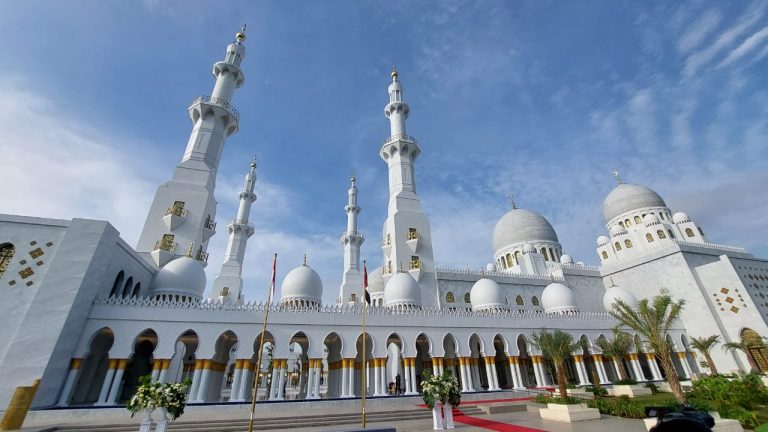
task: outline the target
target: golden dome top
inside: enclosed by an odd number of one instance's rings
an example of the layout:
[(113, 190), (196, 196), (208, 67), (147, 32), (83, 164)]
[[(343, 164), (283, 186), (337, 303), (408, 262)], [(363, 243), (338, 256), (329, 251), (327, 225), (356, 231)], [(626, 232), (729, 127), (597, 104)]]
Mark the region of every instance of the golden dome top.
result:
[(395, 65), (393, 65), (391, 73), (391, 76), (393, 79), (398, 78), (398, 72)]

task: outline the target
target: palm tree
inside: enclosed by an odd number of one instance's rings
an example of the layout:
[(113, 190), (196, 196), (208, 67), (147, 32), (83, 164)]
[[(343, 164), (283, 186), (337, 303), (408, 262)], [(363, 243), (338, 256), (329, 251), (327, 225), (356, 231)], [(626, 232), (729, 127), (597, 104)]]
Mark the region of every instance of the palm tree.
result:
[(538, 348), (542, 352), (543, 356), (549, 358), (555, 365), (555, 372), (559, 389), (560, 396), (564, 398), (567, 397), (567, 379), (565, 361), (570, 357), (573, 350), (579, 348), (579, 344), (574, 342), (573, 336), (561, 330), (555, 330), (553, 333), (544, 329), (539, 333), (533, 333), (531, 344)]
[(685, 398), (672, 358), (672, 345), (666, 338), (668, 331), (675, 321), (679, 318), (685, 302), (684, 300), (674, 301), (665, 289), (650, 301), (646, 297), (640, 301), (636, 310), (621, 300), (617, 300), (614, 309), (609, 313), (619, 321), (618, 329), (625, 327), (631, 328), (644, 337), (646, 343), (656, 354), (664, 370), (671, 389), (678, 402), (685, 403)]
[(706, 361), (712, 375), (717, 375), (718, 373), (716, 367), (712, 358), (711, 357), (710, 352), (714, 345), (720, 342), (720, 335), (713, 335), (708, 337), (704, 337), (698, 338), (692, 336), (690, 345), (695, 349), (701, 352), (705, 358)]
[(632, 336), (625, 332), (614, 329), (613, 332), (613, 340), (609, 340), (603, 337), (602, 337), (597, 340), (597, 344), (605, 355), (607, 355), (613, 358), (618, 366), (619, 379), (622, 380), (629, 378), (625, 367), (623, 363), (623, 359), (629, 352), (634, 343)]
[(767, 344), (764, 337), (760, 338), (746, 339), (742, 338), (739, 342), (728, 342), (722, 345), (727, 352), (731, 352), (737, 350), (741, 350), (749, 359), (750, 355), (750, 348), (757, 348), (768, 349), (768, 342)]

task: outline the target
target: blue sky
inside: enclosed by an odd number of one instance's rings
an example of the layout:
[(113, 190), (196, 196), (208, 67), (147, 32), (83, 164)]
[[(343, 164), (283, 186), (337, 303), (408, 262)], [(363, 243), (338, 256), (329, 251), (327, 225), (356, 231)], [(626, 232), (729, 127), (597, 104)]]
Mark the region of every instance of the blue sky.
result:
[[(596, 263), (595, 238), (604, 233), (600, 203), (615, 184), (611, 172), (619, 169), (625, 181), (647, 185), (661, 194), (674, 211), (686, 211), (715, 242), (746, 247), (758, 256), (768, 256), (768, 9), (763, 1), (697, 2), (319, 1), (315, 2), (95, 1), (21, 1), (0, 3), (0, 191), (4, 201), (1, 212), (62, 218), (81, 217), (110, 220), (135, 245), (156, 185), (168, 180), (183, 151), (191, 127), (185, 109), (194, 97), (212, 92), (211, 68), (244, 20), (248, 23), (244, 85), (233, 101), (241, 113), (240, 133), (228, 139), (218, 177), (219, 222), (234, 215), (236, 194), (253, 153), (259, 157), (258, 199), (251, 214), (258, 231), (250, 240), (245, 271), (247, 298), (261, 298), (268, 282), (271, 253), (279, 252), (278, 277), (300, 263), (303, 252), (322, 277), (328, 302), (336, 297), (343, 263), (338, 238), (345, 226), (344, 206), (349, 175), (354, 168), (359, 178), (362, 229), (368, 237), (362, 252), (373, 267), (380, 265), (380, 230), (386, 214), (387, 176), (377, 150), (390, 129), (383, 113), (389, 69), (396, 62), (411, 110), (407, 131), (419, 140), (422, 152), (416, 166), (418, 191), (431, 222), (438, 265), (479, 268), (491, 259), (491, 232), (496, 221), (510, 207), (505, 195), (514, 192), (518, 205), (544, 214), (555, 227), (566, 252), (587, 263)], [(221, 262), (227, 234), (221, 229), (210, 245), (209, 283)]]

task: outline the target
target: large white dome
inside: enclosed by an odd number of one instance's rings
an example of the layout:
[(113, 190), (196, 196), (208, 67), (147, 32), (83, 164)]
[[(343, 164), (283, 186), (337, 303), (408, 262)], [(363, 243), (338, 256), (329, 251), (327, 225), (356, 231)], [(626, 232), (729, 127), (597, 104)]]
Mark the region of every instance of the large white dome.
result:
[(627, 212), (638, 209), (649, 207), (666, 207), (664, 200), (655, 192), (647, 187), (640, 185), (621, 183), (614, 188), (606, 197), (603, 203), (604, 220), (607, 223), (616, 217)]
[(470, 299), (473, 311), (500, 309), (507, 309), (507, 304), (504, 294), (500, 286), (495, 281), (486, 278), (482, 278), (473, 285), (470, 292)]
[(382, 267), (378, 267), (372, 271), (368, 275), (368, 289), (370, 293), (374, 293), (383, 292), (385, 288), (385, 281), (383, 277), (382, 271)]
[(289, 303), (295, 305), (308, 304), (315, 305), (321, 303), (323, 288), (321, 279), (317, 272), (307, 265), (302, 265), (290, 271), (285, 277), (281, 285), (281, 292), (280, 303)]
[(576, 299), (572, 290), (565, 285), (555, 282), (551, 282), (544, 290), (541, 296), (541, 304), (546, 313), (555, 313), (574, 312), (578, 311), (576, 304)]
[(553, 227), (544, 217), (537, 213), (529, 210), (515, 208), (506, 213), (497, 223), (493, 232), (493, 246), (495, 253), (506, 247), (515, 244), (530, 241), (547, 241), (558, 242), (558, 237)]
[(420, 287), (415, 279), (408, 273), (403, 273), (394, 274), (386, 284), (384, 292), (384, 305), (387, 307), (404, 307), (408, 308), (413, 307), (421, 308), (421, 292)]
[(189, 297), (189, 300), (200, 300), (206, 285), (206, 276), (202, 266), (199, 261), (187, 256), (184, 256), (173, 260), (164, 265), (158, 272), (155, 277), (153, 295), (165, 295)]
[(638, 308), (639, 303), (636, 297), (631, 293), (623, 288), (617, 286), (613, 286), (607, 289), (603, 297), (603, 306), (607, 312), (611, 312), (616, 301), (616, 300), (620, 300), (627, 304), (634, 309)]

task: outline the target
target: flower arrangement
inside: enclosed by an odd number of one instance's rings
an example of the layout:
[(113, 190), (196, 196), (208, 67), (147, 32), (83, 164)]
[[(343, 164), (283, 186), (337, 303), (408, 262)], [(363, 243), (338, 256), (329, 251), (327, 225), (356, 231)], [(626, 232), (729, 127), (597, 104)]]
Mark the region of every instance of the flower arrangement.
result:
[(126, 407), (131, 413), (132, 416), (141, 411), (159, 408), (165, 409), (170, 416), (174, 420), (183, 414), (187, 398), (187, 390), (192, 381), (188, 378), (180, 383), (165, 383), (153, 382), (150, 375), (139, 377), (139, 386), (134, 395), (127, 402)]
[(445, 371), (443, 375), (439, 376), (433, 376), (428, 371), (424, 371), (424, 381), (422, 381), (422, 397), (426, 405), (432, 410), (439, 401), (444, 405), (448, 404), (455, 408), (460, 404), (461, 394), (457, 379), (452, 375), (451, 371)]

